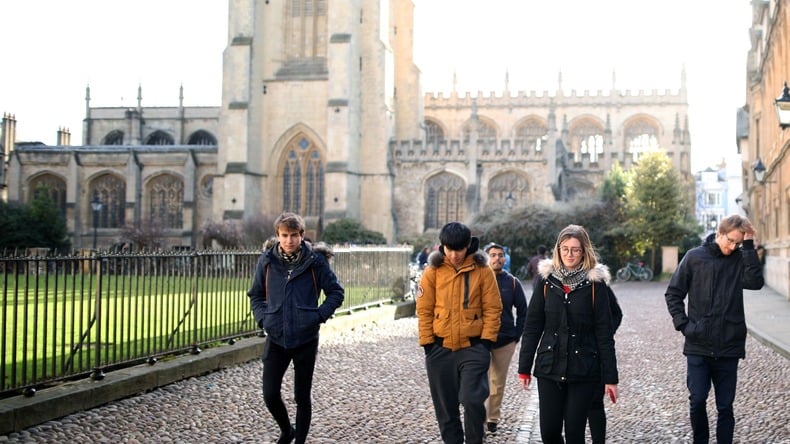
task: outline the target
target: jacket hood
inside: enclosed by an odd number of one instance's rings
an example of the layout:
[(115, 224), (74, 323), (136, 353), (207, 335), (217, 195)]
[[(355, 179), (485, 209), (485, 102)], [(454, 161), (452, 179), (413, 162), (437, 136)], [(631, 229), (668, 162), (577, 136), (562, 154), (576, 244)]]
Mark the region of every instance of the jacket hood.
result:
[[(439, 267), (444, 261), (445, 256), (440, 247), (440, 250), (435, 251), (430, 254), (428, 260), (428, 264), (434, 267)], [(479, 250), (477, 250), (472, 254), (474, 262), (478, 265), (481, 266), (487, 265), (487, 257), (485, 253)]]
[[(592, 269), (588, 271), (588, 280), (596, 282), (603, 282), (608, 285), (611, 280), (611, 274), (607, 266), (599, 263)], [(554, 269), (553, 263), (552, 259), (548, 258), (540, 261), (538, 265), (538, 271), (544, 280), (549, 277)]]

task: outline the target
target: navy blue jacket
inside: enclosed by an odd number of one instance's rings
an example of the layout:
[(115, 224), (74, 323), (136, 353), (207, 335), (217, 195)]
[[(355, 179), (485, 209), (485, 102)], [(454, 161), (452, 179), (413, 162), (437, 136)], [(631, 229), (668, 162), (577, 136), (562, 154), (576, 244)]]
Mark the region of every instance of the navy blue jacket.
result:
[[(279, 243), (263, 253), (257, 263), (252, 285), (248, 293), (252, 310), (258, 326), (264, 329), (273, 342), (285, 348), (294, 348), (317, 339), (319, 335), (320, 324), (331, 317), (344, 300), (344, 290), (330, 266), (324, 254), (313, 249), (309, 243), (302, 242), (300, 261), (290, 271), (275, 252), (279, 247)], [(325, 296), (324, 302), (318, 304), (321, 290)]]
[[(752, 240), (745, 240), (742, 247), (725, 256), (715, 241), (715, 234), (710, 234), (703, 245), (688, 251), (671, 278), (665, 294), (665, 300), (675, 328), (685, 335), (684, 354), (714, 357), (745, 357), (745, 342), (747, 333), (743, 303), (743, 289), (760, 290), (764, 282), (761, 265)], [(683, 302), (688, 295), (688, 311)]]
[[(522, 284), (511, 274), (504, 270), (496, 275), (496, 278), (499, 290), (503, 308), (501, 318), (501, 325), (494, 348), (498, 348), (513, 342), (518, 342), (522, 335), (527, 314), (527, 303)], [(514, 320), (513, 311), (514, 306), (516, 309), (516, 317)]]

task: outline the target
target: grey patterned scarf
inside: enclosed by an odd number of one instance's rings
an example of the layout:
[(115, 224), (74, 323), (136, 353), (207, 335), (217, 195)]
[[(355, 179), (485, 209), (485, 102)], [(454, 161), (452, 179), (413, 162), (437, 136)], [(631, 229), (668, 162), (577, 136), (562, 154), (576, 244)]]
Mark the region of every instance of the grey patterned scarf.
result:
[(561, 265), (559, 269), (554, 269), (551, 274), (560, 281), (565, 286), (569, 287), (570, 291), (572, 291), (582, 283), (587, 277), (587, 271), (580, 268), (573, 270), (567, 270)]

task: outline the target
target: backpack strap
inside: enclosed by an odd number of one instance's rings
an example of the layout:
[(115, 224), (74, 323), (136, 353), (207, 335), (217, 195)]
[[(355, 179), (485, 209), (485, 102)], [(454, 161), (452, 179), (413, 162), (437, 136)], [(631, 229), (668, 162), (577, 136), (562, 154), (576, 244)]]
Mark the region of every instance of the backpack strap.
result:
[(264, 281), (264, 301), (266, 302), (268, 299), (268, 278), (269, 268), (269, 264), (268, 262), (265, 266), (265, 271), (264, 276), (265, 274)]

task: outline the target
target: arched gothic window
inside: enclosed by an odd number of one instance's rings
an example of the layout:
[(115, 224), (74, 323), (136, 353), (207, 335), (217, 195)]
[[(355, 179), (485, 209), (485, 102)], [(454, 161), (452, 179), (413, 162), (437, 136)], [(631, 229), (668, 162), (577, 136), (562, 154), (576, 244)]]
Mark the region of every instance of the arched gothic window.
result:
[(437, 123), (430, 120), (425, 120), (424, 122), (426, 134), (426, 145), (435, 145), (443, 142), (445, 138), (444, 133), (442, 129)]
[(113, 130), (106, 135), (103, 144), (106, 145), (122, 145), (124, 138), (124, 133), (119, 130)]
[(123, 226), (125, 222), (125, 182), (117, 177), (110, 174), (103, 174), (92, 181), (89, 190), (90, 199), (85, 202), (87, 214), (91, 214), (93, 212), (90, 201), (97, 197), (101, 201), (102, 206), (95, 225), (99, 228), (119, 228)]
[[(490, 142), (495, 142), (497, 138), (497, 130), (493, 124), (483, 119), (478, 119), (476, 123), (477, 123), (478, 140), (482, 140)], [(469, 142), (471, 138), (471, 134), (474, 121), (470, 120), (464, 125), (463, 132), (464, 142)]]
[(447, 172), (443, 172), (432, 177), (427, 181), (425, 191), (425, 229), (440, 228), (449, 222), (456, 221), (463, 221), (465, 217), (465, 203), (466, 187), (464, 181), (458, 176)]
[(199, 130), (190, 135), (188, 141), (188, 145), (217, 145), (217, 141), (215, 137), (210, 133), (204, 130)]
[(170, 174), (162, 174), (150, 180), (146, 186), (146, 196), (149, 220), (153, 226), (157, 226), (166, 229), (178, 229), (183, 228), (183, 208), (184, 188), (183, 181), (179, 178)]
[(495, 176), (489, 181), (488, 190), (487, 205), (495, 207), (503, 208), (503, 206), (512, 207), (523, 205), (529, 201), (529, 182), (524, 174), (512, 171), (501, 173)]
[(285, 151), (285, 159), (281, 168), (283, 181), (283, 210), (292, 211), (303, 216), (321, 216), (323, 212), (324, 186), (324, 167), (321, 155), (317, 147), (303, 134), (294, 138)]
[(600, 156), (603, 152), (604, 134), (604, 129), (596, 122), (589, 119), (585, 119), (578, 123), (574, 124), (570, 131), (570, 146), (571, 150), (574, 154), (574, 162), (581, 162), (583, 154), (589, 155), (590, 162), (597, 163)]
[(539, 152), (543, 150), (543, 144), (547, 142), (547, 126), (541, 121), (535, 118), (530, 118), (517, 126), (515, 133), (515, 138), (520, 141), (521, 146), (530, 151)]
[(43, 174), (34, 178), (30, 183), (31, 195), (31, 200), (40, 193), (46, 193), (49, 197), (51, 201), (62, 215), (66, 217), (66, 182), (60, 178), (52, 174)]
[(627, 124), (624, 130), (627, 152), (631, 154), (633, 162), (637, 162), (643, 153), (657, 149), (659, 147), (658, 138), (659, 131), (655, 125), (644, 119), (640, 119), (632, 123)]
[(145, 145), (174, 145), (174, 139), (168, 134), (163, 131), (159, 130), (151, 134), (147, 139)]

